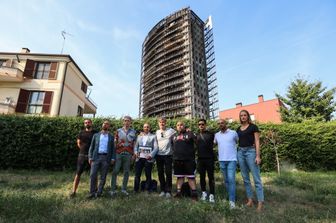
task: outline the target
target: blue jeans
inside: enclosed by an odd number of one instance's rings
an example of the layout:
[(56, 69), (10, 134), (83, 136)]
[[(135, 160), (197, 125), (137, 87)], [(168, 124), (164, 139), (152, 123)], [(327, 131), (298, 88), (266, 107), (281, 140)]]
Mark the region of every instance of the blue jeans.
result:
[(238, 150), (238, 160), (246, 192), (247, 198), (252, 199), (253, 195), (252, 186), (251, 188), (250, 176), (249, 174), (251, 171), (256, 189), (257, 199), (260, 203), (264, 201), (264, 196), (262, 183), (260, 175), (260, 166), (255, 163), (256, 155), (256, 149), (253, 147), (239, 147)]
[(235, 202), (236, 192), (236, 184), (235, 177), (236, 171), (237, 161), (219, 161), (221, 172), (222, 172), (226, 188), (226, 189), (228, 192), (229, 197), (229, 201), (231, 201)]

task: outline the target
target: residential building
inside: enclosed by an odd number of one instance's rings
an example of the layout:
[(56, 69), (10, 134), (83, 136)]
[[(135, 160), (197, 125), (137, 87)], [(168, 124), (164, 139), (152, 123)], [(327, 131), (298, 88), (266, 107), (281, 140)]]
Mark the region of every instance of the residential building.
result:
[(278, 98), (264, 101), (263, 95), (259, 95), (258, 98), (258, 103), (243, 106), (241, 102), (236, 104), (236, 107), (234, 108), (224, 110), (219, 112), (219, 117), (228, 121), (228, 122), (232, 122), (235, 121), (239, 122), (239, 112), (242, 110), (247, 110), (250, 114), (252, 121), (256, 121), (262, 123), (268, 123), (266, 122), (275, 123), (281, 123), (280, 108), (284, 106), (283, 104)]
[[(141, 67), (139, 117), (163, 117), (172, 118), (176, 117), (195, 118), (210, 118), (209, 88), (208, 71), (206, 51), (211, 44), (213, 51), (213, 36), (209, 33), (210, 29), (190, 8), (184, 8), (168, 16), (157, 23), (151, 30), (146, 37), (142, 46), (142, 62)], [(211, 86), (217, 86), (214, 69), (211, 73)], [(213, 59), (212, 67), (214, 65), (214, 54), (207, 50), (209, 58), (211, 55)], [(212, 35), (212, 24), (211, 26), (211, 33)], [(204, 37), (208, 34), (206, 39)]]
[(29, 48), (22, 48), (21, 53), (9, 52), (0, 52), (0, 113), (5, 114), (33, 115), (52, 116), (82, 116), (86, 114), (94, 116), (96, 114), (97, 106), (88, 96), (88, 87), (93, 85), (70, 55), (58, 54), (52, 54), (30, 53)]

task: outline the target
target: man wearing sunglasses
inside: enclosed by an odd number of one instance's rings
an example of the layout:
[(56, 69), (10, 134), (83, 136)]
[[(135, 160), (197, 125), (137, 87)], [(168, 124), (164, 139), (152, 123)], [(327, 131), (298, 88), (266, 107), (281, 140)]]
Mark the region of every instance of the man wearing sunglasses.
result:
[(209, 183), (210, 194), (208, 198), (211, 203), (215, 202), (214, 193), (215, 193), (214, 172), (214, 152), (213, 148), (214, 144), (214, 134), (207, 130), (206, 125), (206, 120), (201, 118), (198, 122), (199, 133), (196, 136), (196, 142), (198, 158), (198, 170), (200, 174), (200, 181), (202, 193), (201, 200), (207, 200), (206, 183), (206, 172), (208, 177)]
[(159, 149), (156, 158), (158, 174), (160, 185), (161, 192), (159, 196), (162, 197), (170, 198), (171, 196), (172, 184), (172, 148), (171, 140), (172, 136), (177, 132), (174, 129), (166, 127), (166, 118), (162, 117), (158, 119), (159, 128), (160, 129), (156, 131), (156, 135)]

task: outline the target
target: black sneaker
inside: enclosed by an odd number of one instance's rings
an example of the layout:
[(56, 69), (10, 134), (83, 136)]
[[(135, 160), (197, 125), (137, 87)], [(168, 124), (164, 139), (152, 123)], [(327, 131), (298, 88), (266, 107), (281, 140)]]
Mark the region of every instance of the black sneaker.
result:
[(96, 195), (94, 194), (89, 194), (86, 198), (90, 200), (93, 199), (97, 198), (96, 197)]
[(75, 197), (76, 195), (76, 193), (75, 192), (71, 192), (69, 195), (69, 199), (70, 197), (71, 199)]

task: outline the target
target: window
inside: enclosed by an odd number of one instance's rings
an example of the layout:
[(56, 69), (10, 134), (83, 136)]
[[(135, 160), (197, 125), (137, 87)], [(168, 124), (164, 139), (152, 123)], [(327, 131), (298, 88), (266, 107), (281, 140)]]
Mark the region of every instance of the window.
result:
[(251, 121), (255, 121), (255, 116), (256, 115), (252, 114), (250, 115)]
[(82, 80), (81, 89), (86, 95), (87, 90), (87, 86)]
[(30, 114), (38, 114), (42, 113), (43, 104), (45, 95), (45, 92), (31, 92), (29, 101), (28, 106), (27, 113)]
[(50, 113), (50, 109), (52, 104), (53, 92), (51, 91), (31, 91), (23, 89), (20, 89), (19, 98), (18, 96), (17, 105), (15, 111), (18, 113), (39, 114), (41, 113), (48, 114)]
[(83, 108), (80, 106), (78, 106), (77, 112), (77, 116), (82, 117), (83, 115)]
[(38, 62), (36, 66), (36, 71), (34, 77), (36, 79), (48, 79), (50, 70), (50, 63), (48, 63)]

